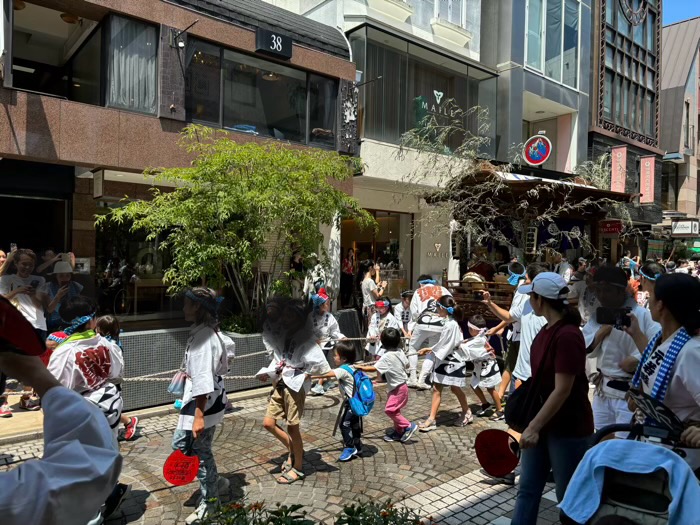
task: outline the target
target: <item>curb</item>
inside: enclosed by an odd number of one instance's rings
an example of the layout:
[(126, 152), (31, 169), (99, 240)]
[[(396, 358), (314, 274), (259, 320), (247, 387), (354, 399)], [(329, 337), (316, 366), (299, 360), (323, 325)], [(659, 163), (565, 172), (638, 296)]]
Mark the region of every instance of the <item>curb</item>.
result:
[[(179, 413), (179, 410), (175, 409), (172, 403), (165, 405), (161, 405), (153, 407), (126, 412), (123, 413), (125, 414), (138, 416), (140, 420), (146, 420), (152, 418), (165, 416)], [(0, 446), (41, 439), (43, 439), (43, 428), (40, 430), (13, 434), (6, 436), (0, 438)], [(269, 394), (270, 386), (266, 386), (248, 390), (238, 392), (226, 393), (230, 402), (241, 401), (266, 396)]]

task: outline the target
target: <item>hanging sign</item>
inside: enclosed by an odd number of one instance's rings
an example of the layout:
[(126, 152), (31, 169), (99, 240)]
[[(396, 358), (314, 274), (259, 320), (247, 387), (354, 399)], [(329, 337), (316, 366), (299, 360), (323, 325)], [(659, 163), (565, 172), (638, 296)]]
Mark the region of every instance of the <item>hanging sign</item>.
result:
[(528, 164), (534, 166), (540, 166), (548, 160), (552, 152), (552, 145), (550, 140), (544, 135), (535, 135), (526, 141), (523, 147), (523, 157)]
[(292, 38), (286, 35), (273, 31), (261, 28), (257, 28), (256, 33), (256, 52), (265, 54), (286, 60), (292, 59)]
[(627, 160), (627, 146), (616, 146), (611, 149), (611, 191), (624, 193), (625, 189), (626, 166)]
[(654, 180), (655, 160), (655, 156), (651, 156), (644, 156), (640, 157), (640, 190), (641, 192), (640, 203), (654, 203)]

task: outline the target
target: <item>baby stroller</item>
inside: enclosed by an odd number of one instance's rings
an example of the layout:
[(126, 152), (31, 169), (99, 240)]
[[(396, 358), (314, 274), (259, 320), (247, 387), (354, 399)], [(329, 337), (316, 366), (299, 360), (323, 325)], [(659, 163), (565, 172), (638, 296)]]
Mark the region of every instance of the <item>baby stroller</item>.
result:
[[(595, 434), (593, 446), (584, 457), (571, 480), (561, 506), (560, 520), (563, 525), (594, 525), (598, 523), (653, 525), (669, 524), (687, 525), (700, 524), (700, 487), (694, 472), (684, 460), (685, 451), (680, 448), (680, 436), (683, 430), (682, 422), (665, 406), (643, 393), (631, 389), (630, 394), (646, 418), (645, 422), (626, 425), (609, 425)], [(627, 440), (600, 441), (616, 432), (630, 432)]]

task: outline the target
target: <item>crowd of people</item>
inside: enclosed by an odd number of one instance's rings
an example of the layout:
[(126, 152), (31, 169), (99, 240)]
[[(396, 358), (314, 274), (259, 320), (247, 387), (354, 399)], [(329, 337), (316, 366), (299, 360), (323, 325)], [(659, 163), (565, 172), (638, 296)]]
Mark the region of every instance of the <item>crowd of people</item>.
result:
[[(451, 292), (427, 274), (419, 277), (416, 290), (405, 290), (395, 306), (387, 296), (373, 261), (362, 261), (363, 322), (366, 332), (361, 345), (343, 334), (330, 310), (331, 299), (318, 278), (305, 299), (271, 299), (266, 306), (262, 326), (264, 344), (271, 363), (256, 374), (260, 380), (273, 382), (262, 425), (279, 443), (287, 456), (274, 480), (287, 486), (304, 480), (304, 444), (300, 428), (308, 393), (322, 395), (337, 386), (342, 400), (338, 421), (343, 445), (340, 463), (363, 457), (362, 417), (372, 410), (375, 386), (386, 383), (385, 413), (391, 425), (383, 440), (406, 445), (420, 433), (438, 430), (437, 415), (447, 386), (461, 405), (453, 424), (462, 427), (472, 424), (476, 416), (507, 422), (520, 443), (521, 475), (512, 524), (535, 524), (540, 498), (550, 474), (560, 501), (596, 430), (614, 423), (630, 423), (637, 409), (625, 393), (633, 386), (668, 406), (688, 427), (682, 438), (691, 447), (700, 444), (700, 430), (691, 424), (700, 420), (700, 382), (695, 373), (700, 363), (700, 279), (656, 261), (611, 265), (596, 259), (579, 259), (574, 268), (562, 257), (551, 272), (537, 264), (512, 266), (511, 276), (516, 289), (509, 310), (497, 305), (486, 291), (482, 302), (501, 323), (490, 328), (482, 315), (465, 317)], [(116, 317), (98, 317), (96, 304), (71, 285), (71, 257), (44, 254), (41, 265), (31, 250), (15, 250), (0, 266), (0, 314), (20, 317), (10, 334), (7, 321), (0, 328), (0, 370), (24, 385), (24, 408), (45, 407), (46, 456), (0, 475), (0, 509), (11, 523), (99, 523), (119, 506), (130, 488), (118, 481), (121, 464), (116, 438), (120, 426), (135, 430), (137, 420), (123, 417), (120, 381), (125, 366)], [(171, 448), (199, 457), (201, 499), (186, 523), (195, 523), (215, 512), (217, 497), (228, 489), (228, 480), (218, 474), (214, 450), (214, 427), (223, 421), (227, 400), (223, 379), (235, 346), (218, 328), (218, 294), (206, 288), (194, 288), (184, 292), (184, 317), (192, 325), (180, 369), (169, 388), (181, 398), (180, 415)], [(51, 498), (39, 505), (19, 505), (9, 499), (18, 479), (40, 479)], [(402, 413), (411, 401), (410, 389), (433, 390), (430, 411), (421, 421), (410, 421)], [(541, 402), (509, 420), (504, 410), (527, 390), (536, 391)], [(77, 497), (76, 487), (94, 486), (75, 506), (74, 514), (60, 522), (48, 517), (54, 507), (63, 509)], [(508, 332), (506, 353), (500, 357), (490, 342)], [(689, 447), (685, 457), (693, 469), (700, 469), (700, 454)], [(473, 414), (466, 396), (467, 382), (481, 404)], [(44, 361), (7, 352), (10, 344)], [(62, 455), (70, 449), (71, 469), (61, 470)], [(79, 432), (67, 426), (66, 420), (79, 421)], [(498, 481), (514, 484), (512, 475)]]

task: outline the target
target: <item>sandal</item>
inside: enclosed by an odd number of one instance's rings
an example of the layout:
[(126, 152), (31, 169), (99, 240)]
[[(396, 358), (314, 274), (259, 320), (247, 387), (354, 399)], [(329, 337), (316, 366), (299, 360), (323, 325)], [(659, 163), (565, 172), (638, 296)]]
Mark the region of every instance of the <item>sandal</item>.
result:
[(470, 410), (469, 412), (463, 413), (455, 423), (455, 426), (464, 427), (473, 423), (474, 417)]
[(288, 472), (292, 468), (294, 461), (294, 459), (293, 454), (290, 453), (288, 457), (283, 463), (281, 467), (281, 472), (284, 473)]
[(437, 428), (436, 421), (432, 419), (428, 418), (419, 424), (418, 429), (419, 431), (424, 432), (428, 432), (436, 429)]
[[(305, 478), (305, 474), (299, 471), (292, 467), (287, 471), (283, 473), (280, 477), (276, 478), (277, 484), (289, 485), (294, 483), (298, 481), (303, 481)], [(296, 477), (293, 477), (292, 474), (296, 475)], [(286, 481), (280, 481), (284, 479)]]

